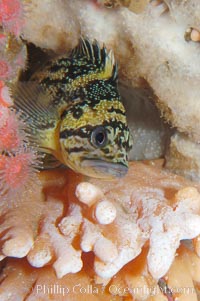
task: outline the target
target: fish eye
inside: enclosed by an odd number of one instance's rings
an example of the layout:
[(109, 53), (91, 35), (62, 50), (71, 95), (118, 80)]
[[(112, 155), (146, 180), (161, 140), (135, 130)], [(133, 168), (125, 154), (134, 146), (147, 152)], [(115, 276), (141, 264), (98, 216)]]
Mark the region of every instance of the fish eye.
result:
[(92, 131), (91, 137), (91, 141), (94, 146), (100, 148), (104, 147), (107, 143), (108, 139), (107, 134), (107, 132), (105, 128), (101, 126), (97, 127)]

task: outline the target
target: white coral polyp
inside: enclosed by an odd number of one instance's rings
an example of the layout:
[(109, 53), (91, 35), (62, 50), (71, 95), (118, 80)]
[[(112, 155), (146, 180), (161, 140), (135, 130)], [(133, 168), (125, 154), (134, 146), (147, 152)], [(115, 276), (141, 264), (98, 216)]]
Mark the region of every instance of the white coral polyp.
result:
[(117, 214), (117, 211), (115, 207), (111, 202), (107, 201), (102, 201), (96, 206), (95, 211), (95, 216), (97, 220), (99, 223), (104, 225), (112, 223), (115, 219)]
[(77, 197), (81, 202), (90, 206), (93, 204), (103, 196), (100, 189), (97, 187), (87, 182), (83, 182), (79, 184), (76, 189), (76, 193), (75, 191)]

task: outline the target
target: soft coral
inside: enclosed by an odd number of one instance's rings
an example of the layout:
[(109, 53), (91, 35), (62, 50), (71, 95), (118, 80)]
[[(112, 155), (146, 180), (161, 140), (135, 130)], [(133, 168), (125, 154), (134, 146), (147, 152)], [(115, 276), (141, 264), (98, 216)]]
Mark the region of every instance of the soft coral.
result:
[(24, 131), (25, 123), (19, 118), (19, 114), (16, 114), (15, 111), (6, 106), (0, 105), (0, 197), (6, 197), (12, 194), (21, 193), (23, 189), (26, 189), (28, 183), (30, 183), (30, 180), (34, 178), (35, 170), (34, 166), (38, 166), (39, 162), (37, 156), (36, 150), (29, 146), (28, 139)]

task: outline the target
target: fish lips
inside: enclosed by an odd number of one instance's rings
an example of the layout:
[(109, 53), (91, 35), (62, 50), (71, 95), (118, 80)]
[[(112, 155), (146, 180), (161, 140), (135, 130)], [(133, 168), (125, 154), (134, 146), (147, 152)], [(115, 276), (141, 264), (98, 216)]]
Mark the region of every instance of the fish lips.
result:
[(91, 176), (99, 178), (121, 178), (125, 176), (126, 175), (128, 171), (128, 167), (120, 163), (112, 163), (98, 159), (84, 159), (82, 162), (81, 167), (84, 168), (88, 169), (87, 168), (91, 169)]

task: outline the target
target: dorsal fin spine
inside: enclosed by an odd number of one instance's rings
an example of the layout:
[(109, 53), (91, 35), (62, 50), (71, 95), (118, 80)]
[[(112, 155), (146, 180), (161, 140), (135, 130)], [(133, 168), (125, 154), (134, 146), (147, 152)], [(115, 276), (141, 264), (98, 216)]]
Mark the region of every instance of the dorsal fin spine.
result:
[(112, 50), (111, 49), (108, 53), (106, 47), (104, 43), (101, 49), (99, 44), (95, 39), (93, 43), (91, 43), (89, 39), (81, 37), (80, 40), (79, 44), (71, 53), (71, 57), (77, 58), (84, 57), (84, 56), (93, 63), (97, 65), (97, 66), (100, 70), (101, 71), (105, 70), (105, 72), (108, 76), (108, 78), (110, 78), (114, 80), (116, 80), (117, 76), (117, 69), (116, 64)]

